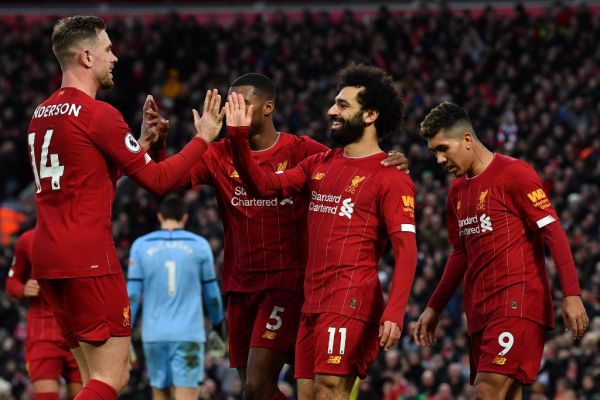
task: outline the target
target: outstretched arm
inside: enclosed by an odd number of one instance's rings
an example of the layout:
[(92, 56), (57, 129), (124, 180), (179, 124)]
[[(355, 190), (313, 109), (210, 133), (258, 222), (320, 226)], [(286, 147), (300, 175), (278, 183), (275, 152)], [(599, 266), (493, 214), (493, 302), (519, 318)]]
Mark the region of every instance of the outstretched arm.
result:
[(150, 160), (145, 167), (132, 174), (131, 178), (142, 187), (156, 194), (162, 194), (175, 188), (188, 185), (190, 181), (190, 172), (197, 160), (198, 155), (206, 151), (208, 145), (218, 134), (221, 129), (224, 111), (220, 111), (221, 96), (214, 90), (207, 92), (202, 118), (197, 111), (193, 110), (194, 123), (197, 133), (196, 137), (177, 154), (159, 163), (155, 163)]
[(228, 136), (231, 140), (234, 164), (238, 173), (248, 192), (256, 196), (276, 196), (285, 197), (302, 190), (308, 178), (305, 164), (301, 163), (295, 167), (285, 171), (283, 174), (267, 173), (259, 166), (252, 156), (248, 136), (252, 115), (253, 106), (246, 107), (242, 94), (232, 93), (225, 105), (225, 111)]

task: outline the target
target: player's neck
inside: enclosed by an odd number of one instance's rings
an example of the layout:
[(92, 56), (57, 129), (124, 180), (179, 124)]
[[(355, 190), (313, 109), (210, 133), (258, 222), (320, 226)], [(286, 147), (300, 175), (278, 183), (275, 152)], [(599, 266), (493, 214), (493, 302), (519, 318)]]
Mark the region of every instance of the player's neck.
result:
[(357, 158), (366, 157), (371, 155), (376, 154), (382, 151), (380, 147), (375, 133), (366, 132), (359, 141), (344, 146), (344, 154), (346, 157)]
[(279, 133), (277, 132), (272, 124), (267, 124), (264, 128), (256, 134), (250, 137), (250, 146), (253, 151), (260, 151), (268, 149), (275, 145), (279, 137)]
[(467, 177), (471, 178), (480, 174), (490, 165), (494, 158), (494, 154), (484, 146), (481, 144), (476, 144), (473, 149), (474, 155), (474, 159), (470, 169), (467, 172)]
[(180, 221), (170, 220), (172, 219), (168, 219), (161, 222), (161, 229), (164, 230), (174, 230), (183, 229), (184, 227), (184, 223)]
[(95, 99), (97, 92), (98, 88), (96, 83), (90, 78), (82, 74), (77, 74), (72, 70), (66, 70), (63, 74), (61, 87), (72, 87), (77, 89), (85, 93), (91, 97)]

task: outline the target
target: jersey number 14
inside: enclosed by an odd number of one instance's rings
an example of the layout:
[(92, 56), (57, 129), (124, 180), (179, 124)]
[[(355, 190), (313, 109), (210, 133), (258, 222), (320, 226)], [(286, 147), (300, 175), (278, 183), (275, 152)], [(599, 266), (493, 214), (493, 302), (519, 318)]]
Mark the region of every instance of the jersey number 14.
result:
[(52, 178), (51, 186), (52, 190), (60, 190), (60, 179), (64, 172), (64, 166), (60, 165), (59, 162), (58, 154), (50, 154), (50, 165), (48, 165), (48, 150), (53, 133), (53, 129), (48, 129), (45, 134), (40, 159), (40, 169), (38, 174), (35, 156), (35, 151), (34, 146), (36, 132), (29, 133), (28, 138), (28, 144), (30, 149), (31, 161), (35, 181), (37, 190), (36, 193), (41, 193), (41, 183), (39, 179)]

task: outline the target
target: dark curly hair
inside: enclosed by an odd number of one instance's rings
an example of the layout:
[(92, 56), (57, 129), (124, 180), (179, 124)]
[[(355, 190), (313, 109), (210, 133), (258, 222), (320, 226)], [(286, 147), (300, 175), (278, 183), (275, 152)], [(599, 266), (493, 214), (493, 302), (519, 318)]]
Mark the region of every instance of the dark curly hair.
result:
[(431, 110), (420, 124), (420, 134), (423, 138), (428, 139), (432, 138), (440, 132), (443, 132), (447, 135), (451, 135), (453, 128), (461, 126), (461, 134), (465, 130), (473, 131), (472, 124), (470, 119), (465, 109), (451, 102), (443, 102)]
[(379, 113), (378, 117), (375, 122), (375, 125), (378, 137), (383, 137), (398, 130), (402, 124), (406, 105), (401, 92), (396, 86), (391, 76), (381, 69), (376, 67), (360, 64), (356, 65), (351, 65), (345, 68), (340, 72), (339, 76), (338, 91), (345, 87), (355, 87), (360, 86), (365, 88), (357, 94), (357, 99), (363, 110), (373, 110)]

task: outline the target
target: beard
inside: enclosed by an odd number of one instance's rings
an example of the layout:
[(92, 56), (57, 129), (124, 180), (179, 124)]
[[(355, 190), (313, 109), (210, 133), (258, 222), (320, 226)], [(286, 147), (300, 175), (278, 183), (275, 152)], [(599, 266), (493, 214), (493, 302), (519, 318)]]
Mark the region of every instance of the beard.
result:
[(331, 118), (332, 121), (341, 122), (341, 126), (336, 129), (332, 129), (331, 136), (335, 142), (344, 146), (357, 142), (362, 138), (365, 128), (362, 118), (362, 111), (358, 111), (354, 116), (349, 119), (344, 119), (339, 116)]
[(252, 137), (259, 133), (261, 131), (263, 124), (260, 122), (256, 122), (252, 121), (250, 125), (249, 134), (248, 132), (249, 137)]
[(114, 87), (114, 82), (110, 75), (110, 72), (107, 72), (107, 73), (104, 77), (100, 79), (99, 84), (100, 89), (110, 89)]

